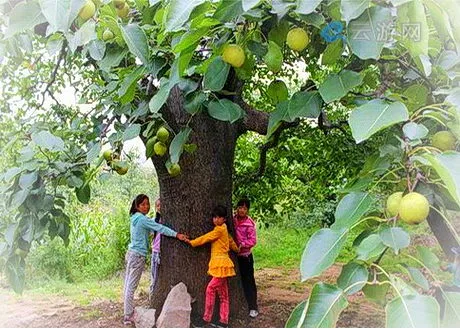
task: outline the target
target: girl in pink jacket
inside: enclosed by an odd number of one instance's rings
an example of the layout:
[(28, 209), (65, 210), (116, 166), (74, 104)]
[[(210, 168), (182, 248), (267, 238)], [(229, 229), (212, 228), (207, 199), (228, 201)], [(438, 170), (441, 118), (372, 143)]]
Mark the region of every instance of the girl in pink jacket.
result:
[(240, 248), (237, 258), (241, 275), (242, 283), (249, 310), (249, 316), (254, 318), (258, 316), (257, 293), (257, 289), (254, 276), (254, 261), (252, 253), (252, 249), (256, 244), (256, 227), (254, 221), (247, 215), (250, 207), (250, 201), (246, 198), (242, 198), (237, 204), (237, 208), (234, 217), (235, 239), (237, 244)]

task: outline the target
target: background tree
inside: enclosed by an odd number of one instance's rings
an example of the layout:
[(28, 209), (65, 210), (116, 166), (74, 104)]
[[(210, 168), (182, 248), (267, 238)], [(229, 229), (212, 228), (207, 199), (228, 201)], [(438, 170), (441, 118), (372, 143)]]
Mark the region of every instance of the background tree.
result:
[[(10, 207), (18, 210), (7, 223), (1, 248), (8, 277), (17, 291), (23, 288), (24, 259), (32, 241), (47, 233), (68, 240), (69, 218), (65, 213), (64, 188), (72, 188), (81, 202), (89, 202), (92, 182), (105, 160), (100, 155), (102, 143), (110, 142), (114, 153), (106, 155), (107, 168), (126, 174), (126, 162), (120, 156), (123, 142), (141, 135), (158, 174), (164, 216), (174, 228), (196, 237), (209, 229), (209, 211), (218, 203), (231, 209), (233, 161), (238, 138), (249, 130), (267, 136), (261, 151), (260, 173), (264, 172), (266, 151), (277, 145), (283, 130), (310, 123), (327, 132), (348, 125), (356, 142), (361, 143), (371, 138), (382, 146), (365, 164), (355, 181), (350, 183), (335, 212), (335, 224), (312, 235), (301, 263), (303, 281), (319, 274), (333, 263), (351, 229), (364, 231), (357, 240), (357, 259), (345, 266), (337, 286), (318, 283), (308, 300), (296, 309), (288, 325), (333, 326), (346, 303), (346, 296), (362, 289), (371, 296), (390, 285), (395, 294), (387, 306), (387, 326), (438, 326), (442, 315), (445, 324), (457, 323), (459, 293), (439, 289), (445, 306), (441, 312), (437, 301), (426, 293), (426, 279), (416, 266), (433, 269), (428, 250), (422, 249), (409, 270), (412, 279), (423, 288), (419, 291), (378, 265), (384, 254), (399, 253), (410, 244), (410, 225), (424, 220), (430, 212), (430, 222), (447, 255), (453, 260), (452, 246), (458, 246), (459, 238), (444, 209), (457, 209), (460, 201), (456, 143), (459, 133), (458, 81), (460, 34), (460, 15), (453, 0), (440, 3), (429, 0), (349, 1), (322, 0), (274, 1), (138, 0), (134, 1), (32, 0), (4, 2), (2, 49), (6, 82), (2, 89), (3, 123), (20, 119), (23, 134), (4, 145), (17, 164), (3, 174)], [(207, 250), (196, 251), (167, 239), (162, 243), (166, 254), (160, 274), (156, 303), (158, 309), (171, 285), (183, 280), (197, 300), (195, 309), (201, 313), (206, 276)], [(306, 82), (293, 93), (275, 78), (290, 67), (305, 67)], [(84, 101), (93, 107), (83, 111), (64, 105), (56, 93), (69, 84)], [(273, 104), (250, 102), (245, 94), (265, 89)], [(391, 210), (384, 211), (377, 201), (394, 191), (401, 192)], [(337, 109), (351, 112), (346, 122), (330, 120)], [(241, 289), (233, 289), (233, 309), (239, 304)], [(25, 116), (20, 107), (34, 108), (34, 116)], [(171, 137), (156, 133), (164, 125)], [(436, 273), (431, 270), (429, 280), (440, 281)], [(458, 272), (458, 262), (453, 262), (453, 270)], [(272, 80), (257, 78), (263, 74)]]

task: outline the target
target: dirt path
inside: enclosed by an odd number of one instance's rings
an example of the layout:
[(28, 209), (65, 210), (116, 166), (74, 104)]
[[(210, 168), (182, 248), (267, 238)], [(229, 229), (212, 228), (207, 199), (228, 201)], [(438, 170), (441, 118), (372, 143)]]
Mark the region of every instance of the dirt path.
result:
[[(89, 306), (79, 306), (62, 297), (48, 295), (36, 296), (25, 295), (19, 298), (4, 290), (0, 290), (0, 327), (122, 327), (121, 319), (123, 306), (121, 300), (114, 301), (104, 300), (94, 302)], [(230, 326), (239, 327), (283, 327), (291, 312), (296, 305), (309, 296), (311, 284), (299, 284), (299, 270), (286, 271), (282, 269), (264, 269), (256, 272), (256, 278), (259, 290), (260, 315), (257, 319), (244, 321), (234, 321)], [(349, 298), (350, 305), (342, 314), (337, 325), (341, 327), (384, 327), (384, 314), (381, 308), (367, 301), (362, 295), (357, 294)], [(340, 266), (333, 266), (321, 276), (321, 281), (331, 282), (340, 274)], [(141, 291), (136, 302), (137, 305), (147, 304), (146, 292)]]

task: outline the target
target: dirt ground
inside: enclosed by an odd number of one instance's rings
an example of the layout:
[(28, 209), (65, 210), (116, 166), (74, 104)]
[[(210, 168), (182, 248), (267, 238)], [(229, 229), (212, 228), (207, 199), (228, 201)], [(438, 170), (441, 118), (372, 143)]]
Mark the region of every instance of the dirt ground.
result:
[[(122, 301), (100, 300), (88, 306), (79, 306), (62, 297), (49, 295), (17, 297), (4, 290), (0, 289), (0, 327), (123, 327), (121, 320), (123, 312)], [(264, 269), (256, 272), (256, 279), (258, 284), (260, 316), (255, 319), (250, 319), (230, 322), (231, 327), (284, 327), (285, 323), (294, 307), (309, 296), (311, 284), (300, 284), (299, 279), (300, 275), (298, 270), (287, 271), (282, 269)], [(342, 313), (338, 323), (338, 327), (384, 327), (384, 312), (380, 307), (367, 301), (360, 293), (349, 298), (349, 307)], [(340, 274), (340, 265), (334, 265), (317, 280), (331, 282)], [(146, 305), (148, 299), (145, 293), (141, 293), (137, 298), (136, 305)]]

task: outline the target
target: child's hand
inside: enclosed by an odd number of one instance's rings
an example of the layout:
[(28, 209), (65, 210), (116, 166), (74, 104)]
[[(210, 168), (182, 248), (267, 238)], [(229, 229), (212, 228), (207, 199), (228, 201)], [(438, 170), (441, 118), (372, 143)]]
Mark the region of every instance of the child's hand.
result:
[(187, 242), (186, 241), (188, 240), (188, 236), (184, 235), (185, 234), (178, 233), (176, 236), (176, 238), (180, 240), (181, 241)]

